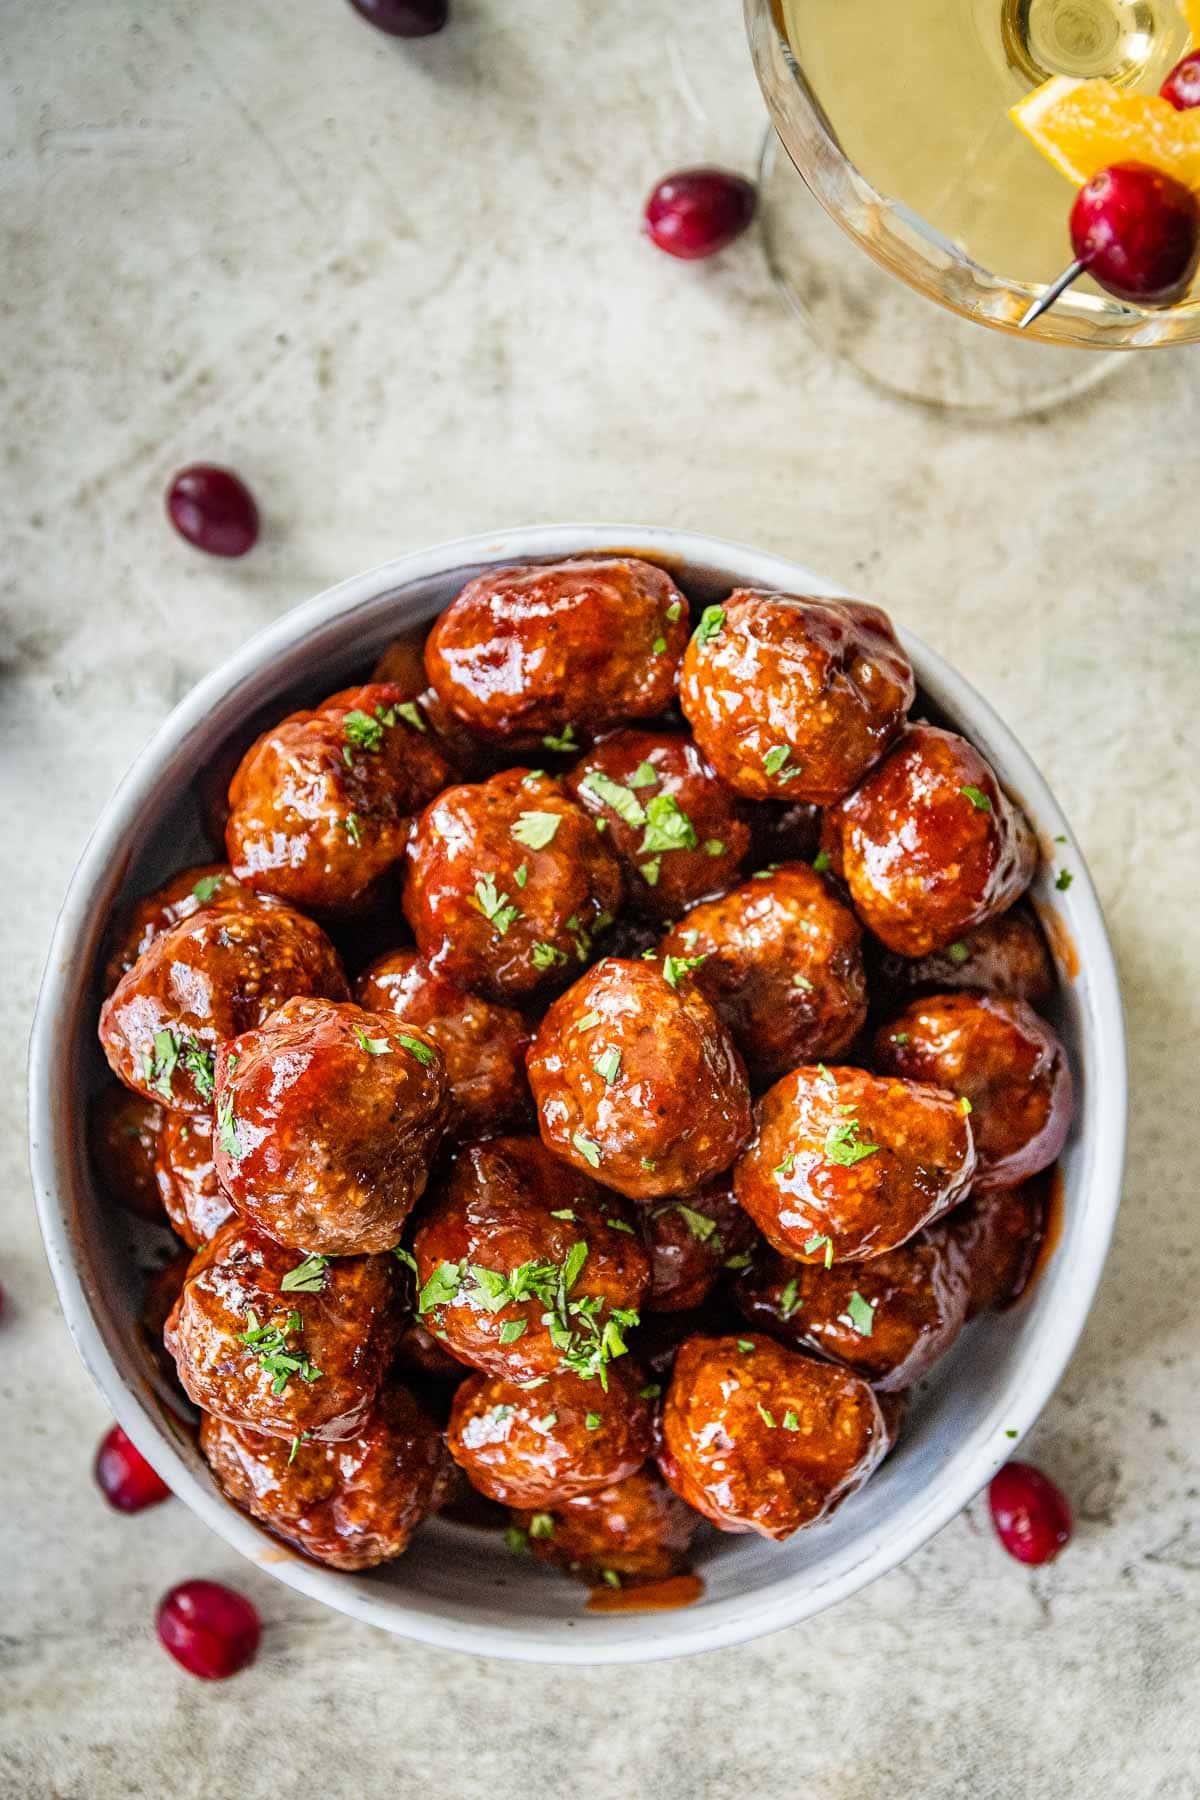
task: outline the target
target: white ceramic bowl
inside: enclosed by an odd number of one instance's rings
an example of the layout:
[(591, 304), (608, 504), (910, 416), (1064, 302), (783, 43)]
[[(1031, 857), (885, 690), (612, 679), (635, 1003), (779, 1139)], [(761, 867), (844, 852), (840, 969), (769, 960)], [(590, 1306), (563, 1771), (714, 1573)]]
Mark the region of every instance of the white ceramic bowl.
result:
[[(495, 1534), (434, 1520), (398, 1564), (365, 1574), (334, 1572), (292, 1554), (217, 1494), (176, 1401), (150, 1365), (136, 1326), (141, 1283), (119, 1220), (96, 1193), (87, 1165), (82, 1127), (86, 1099), (108, 1075), (96, 1041), (97, 963), (112, 908), (190, 862), (208, 860), (193, 783), (196, 775), (264, 707), (276, 716), (360, 677), (392, 635), (440, 610), (467, 579), (488, 565), (628, 549), (663, 561), (696, 599), (716, 598), (736, 584), (835, 595), (835, 586), (789, 560), (698, 534), (633, 527), (560, 526), (520, 529), (424, 549), (357, 576), (282, 617), (190, 692), (148, 743), (105, 811), (79, 863), (55, 931), (36, 1015), (30, 1066), (31, 1167), (50, 1264), (74, 1342), (118, 1420), (179, 1497), (231, 1545), (290, 1585), (361, 1620), (434, 1645), (529, 1661), (626, 1663), (700, 1651), (768, 1634), (834, 1604), (900, 1562), (956, 1514), (1012, 1453), (1057, 1383), (1083, 1326), (1108, 1248), (1121, 1180), (1127, 1100), (1123, 1026), (1114, 964), (1094, 890), (1065, 822), (1038, 771), (986, 703), (928, 647), (902, 631), (924, 699), (971, 737), (1027, 811), (1048, 853), (1033, 893), (1064, 975), (1057, 1022), (1070, 1047), (1078, 1088), (1078, 1113), (1063, 1160), (1063, 1213), (1058, 1244), (1027, 1297), (1013, 1309), (978, 1320), (917, 1392), (899, 1446), (868, 1486), (827, 1523), (778, 1546), (753, 1536), (713, 1536), (700, 1564), (706, 1593), (689, 1608), (663, 1613), (588, 1613), (584, 1589), (543, 1569), (512, 1563)], [(1055, 891), (1049, 857), (1075, 877), (1067, 892)]]

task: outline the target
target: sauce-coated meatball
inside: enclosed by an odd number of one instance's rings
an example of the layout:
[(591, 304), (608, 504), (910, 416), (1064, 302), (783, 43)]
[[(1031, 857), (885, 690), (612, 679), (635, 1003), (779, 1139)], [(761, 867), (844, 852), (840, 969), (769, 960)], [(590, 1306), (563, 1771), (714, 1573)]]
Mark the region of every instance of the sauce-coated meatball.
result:
[(681, 704), (698, 742), (719, 774), (738, 792), (750, 798), (831, 804), (850, 792), (898, 734), (916, 693), (913, 672), (885, 612), (864, 602), (827, 600), (743, 589), (733, 591), (723, 606), (708, 608), (685, 654), (680, 685)]
[(401, 1555), (424, 1518), (437, 1509), (450, 1483), (450, 1467), (439, 1430), (402, 1386), (387, 1388), (370, 1417), (354, 1437), (334, 1444), (309, 1440), (290, 1448), (285, 1441), (206, 1415), (201, 1421), (200, 1446), (224, 1494), (279, 1536), (316, 1560), (338, 1569), (355, 1570), (376, 1566)]
[(111, 1199), (127, 1210), (149, 1221), (162, 1222), (162, 1207), (155, 1178), (155, 1159), (164, 1118), (164, 1108), (118, 1084), (111, 1084), (90, 1103), (88, 1118), (88, 1143), (96, 1174)]
[(702, 959), (693, 977), (730, 1031), (756, 1086), (766, 1085), (799, 1064), (842, 1055), (855, 1039), (867, 1016), (867, 988), (861, 949), (862, 931), (852, 912), (836, 898), (831, 887), (805, 863), (790, 863), (750, 880), (721, 898), (693, 907), (662, 940), (663, 952)]
[(969, 1318), (985, 1310), (1003, 1307), (1020, 1297), (1034, 1269), (1046, 1229), (1048, 1213), (1049, 1179), (1044, 1177), (1011, 1189), (998, 1189), (976, 1193), (945, 1222), (945, 1227), (953, 1236), (966, 1267), (969, 1283)]
[(592, 939), (608, 928), (621, 904), (623, 881), (619, 862), (585, 811), (568, 798), (557, 779), (539, 773), (511, 768), (482, 783), (449, 788), (421, 815), (412, 844), (403, 906), (421, 952), (434, 971), (456, 985), (500, 1000), (558, 989), (591, 954)]
[(997, 996), (958, 993), (932, 996), (913, 1002), (875, 1036), (875, 1063), (882, 1072), (934, 1084), (966, 1098), (971, 1107), (970, 1118), (977, 1156), (974, 1190), (1012, 1187), (1051, 1164), (1058, 1157), (1067, 1136), (1073, 1109), (1072, 1081), (1065, 1050), (1054, 1031), (1023, 1001)]
[(966, 932), (947, 946), (922, 957), (908, 958), (887, 950), (872, 938), (866, 945), (873, 994), (885, 993), (897, 1007), (916, 995), (965, 990), (1007, 995), (1039, 1007), (1055, 993), (1056, 975), (1043, 935), (1034, 917), (1024, 906), (1020, 906)]
[(685, 734), (627, 729), (606, 736), (570, 771), (565, 783), (574, 796), (608, 830), (609, 840), (624, 863), (631, 902), (639, 912), (667, 921), (704, 896), (721, 891), (735, 879), (751, 839), (742, 804), (716, 775), (694, 742)]
[(398, 949), (378, 958), (358, 979), (354, 987), (358, 1002), (365, 1010), (386, 1014), (420, 1027), (443, 1052), (451, 1101), (447, 1130), (458, 1142), (533, 1121), (533, 1108), (525, 1071), (525, 1055), (532, 1035), (522, 1015), (514, 1009), (463, 991), (433, 971), (416, 951)]
[(840, 838), (837, 860), (860, 918), (888, 948), (906, 957), (921, 957), (959, 940), (964, 932), (1007, 910), (1029, 884), (1036, 864), (1036, 842), (1025, 818), (1002, 791), (987, 761), (964, 737), (927, 725), (917, 725), (826, 821), (827, 831)]
[(724, 1531), (754, 1531), (777, 1541), (826, 1517), (870, 1476), (888, 1448), (889, 1435), (877, 1398), (867, 1383), (851, 1371), (798, 1354), (757, 1333), (745, 1338), (693, 1337), (678, 1352), (663, 1411), (663, 1447), (658, 1458), (665, 1478), (678, 1495)]
[(924, 1375), (955, 1340), (968, 1316), (969, 1283), (966, 1265), (947, 1224), (941, 1222), (898, 1248), (865, 1262), (834, 1264), (833, 1268), (795, 1262), (768, 1251), (738, 1282), (738, 1301), (750, 1324), (797, 1348), (812, 1351), (855, 1370), (882, 1391), (902, 1391)]
[(742, 1062), (725, 1028), (678, 959), (632, 962), (608, 958), (590, 970), (548, 1010), (540, 1025), (527, 1063), (543, 1140), (556, 1155), (633, 1199), (646, 1199), (693, 1190), (728, 1168), (751, 1134), (750, 1095)]
[(663, 1481), (651, 1465), (608, 1487), (577, 1496), (548, 1511), (512, 1511), (512, 1523), (524, 1535), (534, 1558), (567, 1570), (589, 1582), (617, 1575), (623, 1582), (659, 1580), (684, 1570), (692, 1541), (702, 1521)]
[(569, 1373), (556, 1374), (532, 1389), (500, 1376), (473, 1375), (460, 1385), (454, 1399), (447, 1439), (450, 1452), (477, 1490), (506, 1506), (535, 1509), (557, 1505), (579, 1494), (604, 1488), (635, 1472), (651, 1453), (654, 1441), (654, 1410), (639, 1391), (646, 1384), (643, 1372), (625, 1362), (608, 1369), (607, 1388)]
[(397, 1019), (349, 1005), (299, 998), (285, 1004), (260, 1026), (221, 1048), (216, 1064), (215, 1153), (218, 1180), (240, 1212), (282, 1244), (336, 1256), (387, 1250), (398, 1243), (405, 1219), (425, 1189), (430, 1161), (442, 1134), (449, 1104), (442, 1053), (425, 1033)]
[(339, 1441), (359, 1433), (373, 1406), (398, 1334), (392, 1259), (384, 1256), (354, 1257), (327, 1263), (283, 1247), (235, 1217), (196, 1253), (180, 1295), (166, 1323), (164, 1338), (187, 1396), (205, 1411), (257, 1432), (290, 1439), (307, 1434), (324, 1441)]
[(786, 1257), (821, 1264), (874, 1257), (897, 1247), (965, 1196), (976, 1166), (971, 1130), (963, 1104), (953, 1093), (927, 1084), (871, 1075), (857, 1068), (820, 1066), (799, 1068), (775, 1084), (759, 1102), (755, 1137), (734, 1171), (734, 1194), (772, 1245)]
[(207, 864), (183, 869), (159, 888), (137, 900), (121, 918), (115, 933), (104, 977), (104, 992), (110, 993), (121, 977), (139, 958), (157, 935), (216, 901), (236, 905), (245, 891), (226, 864)]
[(167, 1113), (156, 1151), (154, 1172), (161, 1203), (173, 1230), (193, 1251), (208, 1241), (233, 1213), (232, 1205), (218, 1182), (214, 1160), (212, 1117), (173, 1111)]
[(378, 899), (383, 878), (403, 859), (413, 817), (451, 778), (451, 767), (403, 689), (373, 683), (334, 696), (314, 711), (294, 712), (263, 735), (247, 753), (231, 781), (226, 844), (231, 865), (241, 882), (278, 894), (299, 907), (332, 915), (358, 912)]
[(147, 1097), (188, 1111), (211, 1111), (214, 1093), (213, 1053), (220, 1044), (257, 1025), (294, 995), (318, 995), (341, 1001), (349, 994), (338, 956), (319, 926), (291, 908), (266, 898), (242, 896), (234, 906), (216, 902), (157, 935), (102, 1005), (99, 1028), (100, 1041), (112, 1070), (124, 1084)]
[(758, 1236), (749, 1218), (733, 1198), (728, 1175), (700, 1190), (659, 1202), (645, 1210), (644, 1228), (651, 1259), (651, 1285), (645, 1304), (648, 1311), (675, 1312), (702, 1306), (732, 1259), (735, 1267), (745, 1261)]
[(549, 736), (555, 749), (571, 727), (592, 730), (628, 719), (651, 717), (665, 710), (674, 695), (676, 672), (689, 630), (687, 602), (664, 570), (633, 558), (597, 558), (538, 566), (515, 566), (484, 574), (468, 583), (435, 624), (425, 647), (426, 666), (431, 684), (450, 710), (473, 731), (496, 741), (534, 743)]
[(621, 1341), (621, 1332), (636, 1323), (650, 1271), (636, 1217), (626, 1203), (564, 1166), (535, 1138), (509, 1137), (471, 1146), (459, 1154), (449, 1181), (418, 1229), (414, 1242), (420, 1314), (448, 1350), (479, 1369), (527, 1379), (564, 1369), (598, 1370), (603, 1346)]

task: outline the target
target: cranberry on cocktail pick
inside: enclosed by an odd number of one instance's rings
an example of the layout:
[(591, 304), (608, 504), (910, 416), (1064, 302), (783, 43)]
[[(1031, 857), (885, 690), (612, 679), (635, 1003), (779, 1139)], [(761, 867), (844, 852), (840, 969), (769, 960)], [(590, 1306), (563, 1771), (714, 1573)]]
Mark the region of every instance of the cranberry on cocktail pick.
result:
[(1160, 93), (1176, 110), (1185, 111), (1200, 106), (1200, 50), (1193, 50), (1172, 69), (1161, 86)]
[(115, 1424), (100, 1442), (94, 1465), (95, 1479), (106, 1499), (115, 1509), (126, 1512), (136, 1512), (170, 1497), (170, 1490), (120, 1427)]
[(1072, 1517), (1069, 1503), (1059, 1489), (1034, 1466), (1014, 1460), (1000, 1470), (989, 1485), (989, 1503), (997, 1535), (1008, 1553), (1023, 1564), (1037, 1566), (1052, 1560), (1070, 1540), (1072, 1533)]
[(352, 7), (367, 21), (386, 34), (402, 38), (417, 38), (433, 34), (441, 30), (447, 22), (449, 10), (448, 0), (349, 0)]
[(198, 464), (187, 467), (174, 476), (167, 491), (166, 505), (169, 518), (177, 530), (190, 544), (211, 554), (226, 557), (238, 557), (249, 551), (258, 539), (259, 518), (255, 501), (244, 483), (232, 471), (213, 465)]
[(1075, 260), (1019, 321), (1022, 329), (1042, 314), (1085, 272), (1117, 298), (1148, 308), (1170, 307), (1186, 297), (1200, 261), (1200, 206), (1192, 192), (1171, 175), (1133, 161), (1103, 169), (1080, 189), (1070, 215), (1070, 231)]
[(753, 185), (740, 176), (718, 168), (705, 167), (675, 172), (661, 180), (651, 193), (644, 210), (645, 230), (657, 247), (678, 258), (688, 260), (708, 258), (727, 246), (747, 228), (755, 211), (757, 195)]
[(159, 1605), (156, 1624), (162, 1646), (188, 1671), (201, 1679), (225, 1679), (253, 1662), (260, 1643), (261, 1627), (256, 1608), (239, 1594), (221, 1584), (205, 1580), (189, 1580), (170, 1590)]

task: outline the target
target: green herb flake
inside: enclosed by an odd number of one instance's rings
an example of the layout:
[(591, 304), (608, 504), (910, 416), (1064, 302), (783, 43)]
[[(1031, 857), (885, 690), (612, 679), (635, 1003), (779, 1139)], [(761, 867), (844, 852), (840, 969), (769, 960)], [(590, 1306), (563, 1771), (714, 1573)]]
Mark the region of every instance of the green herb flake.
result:
[(645, 811), (646, 829), (637, 854), (661, 853), (677, 850), (695, 848), (699, 840), (689, 817), (671, 794), (656, 794), (647, 801)]
[(746, 1339), (739, 1338), (737, 1341), (737, 1348), (740, 1353), (745, 1354), (752, 1354), (756, 1351), (756, 1346), (753, 1341)]
[(489, 922), (498, 935), (504, 936), (512, 924), (520, 915), (520, 909), (510, 903), (508, 895), (498, 893), (494, 875), (489, 873), (477, 879), (470, 902)]
[(650, 1382), (638, 1390), (638, 1397), (643, 1399), (650, 1400), (659, 1398), (662, 1393), (662, 1385), (657, 1382)]
[(601, 1160), (601, 1153), (599, 1145), (593, 1140), (577, 1130), (572, 1135), (572, 1144), (576, 1150), (592, 1168), (599, 1168)]
[(192, 893), (202, 906), (208, 903), (221, 886), (224, 878), (220, 875), (211, 875), (203, 877), (195, 883), (192, 889)]
[(238, 1134), (237, 1122), (234, 1115), (234, 1103), (232, 1093), (226, 1091), (217, 1105), (216, 1121), (218, 1144), (221, 1151), (230, 1158), (240, 1161), (243, 1154)]
[(601, 1023), (601, 1016), (599, 1012), (594, 1010), (589, 1012), (577, 1021), (575, 1029), (580, 1030), (590, 1029)]
[(611, 1568), (606, 1568), (601, 1571), (604, 1583), (611, 1588), (619, 1590), (622, 1586), (622, 1580), (620, 1574), (615, 1570)]
[(311, 1253), (282, 1277), (280, 1285), (282, 1291), (316, 1293), (324, 1290), (329, 1260), (321, 1253)]
[(789, 1150), (775, 1167), (772, 1172), (777, 1175), (789, 1176), (793, 1171), (795, 1162), (795, 1152)]
[(637, 1233), (633, 1227), (624, 1221), (614, 1217), (610, 1217), (605, 1220), (606, 1225), (611, 1229), (618, 1232), (636, 1237)]
[(568, 723), (561, 734), (548, 734), (543, 736), (542, 743), (545, 748), (553, 752), (567, 754), (577, 751), (579, 747), (573, 724)]
[(826, 850), (820, 850), (814, 858), (811, 866), (814, 872), (820, 874), (827, 873), (831, 867), (831, 856)]
[(360, 1047), (365, 1053), (374, 1056), (378, 1056), (390, 1053), (391, 1046), (386, 1038), (371, 1038), (364, 1029), (354, 1025), (353, 1030)]
[(576, 1214), (573, 1209), (569, 1208), (552, 1210), (550, 1217), (571, 1222), (576, 1222)]
[(535, 968), (543, 972), (566, 963), (568, 959), (564, 951), (548, 942), (538, 941), (532, 946), (531, 959)]
[(650, 1172), (655, 1172), (657, 1165), (655, 1159), (648, 1157), (642, 1157), (640, 1165), (643, 1171)]
[(959, 792), (968, 799), (975, 810), (985, 813), (993, 813), (992, 803), (988, 795), (976, 786), (968, 784), (960, 787)]
[(530, 1518), (528, 1530), (530, 1539), (535, 1540), (548, 1539), (554, 1535), (554, 1523), (553, 1516), (548, 1512), (542, 1511), (533, 1513)]
[(863, 1142), (860, 1133), (861, 1128), (857, 1119), (852, 1117), (844, 1117), (830, 1125), (824, 1144), (824, 1157), (838, 1166), (850, 1168), (879, 1151), (881, 1147), (877, 1144)]
[(237, 1340), (252, 1352), (263, 1370), (272, 1377), (272, 1395), (283, 1394), (293, 1374), (307, 1382), (314, 1382), (322, 1377), (322, 1373), (302, 1351), (289, 1350), (287, 1339), (302, 1330), (302, 1316), (296, 1311), (289, 1312), (284, 1326), (262, 1326), (253, 1308), (246, 1311), (247, 1331), (238, 1335)]
[(416, 1276), (418, 1273), (418, 1267), (415, 1257), (411, 1251), (405, 1247), (397, 1245), (392, 1247), (391, 1253)]
[(372, 754), (379, 752), (383, 744), (384, 724), (382, 719), (372, 717), (360, 709), (354, 709), (347, 713), (343, 722), (343, 733), (348, 744)]
[(585, 790), (602, 803), (610, 807), (626, 824), (635, 829), (645, 825), (646, 814), (640, 802), (630, 788), (617, 782), (600, 770), (592, 770), (580, 784), (581, 791)]
[(629, 789), (637, 789), (656, 785), (659, 778), (653, 765), (647, 760), (643, 760), (629, 778), (628, 785)]
[(592, 1064), (596, 1074), (610, 1086), (616, 1081), (621, 1067), (622, 1055), (621, 1050), (611, 1046)]
[(533, 1429), (546, 1434), (555, 1427), (558, 1421), (558, 1414), (553, 1411), (531, 1422)]
[(799, 990), (807, 992), (813, 991), (813, 982), (803, 974), (797, 973), (792, 976), (792, 986)]
[(776, 1429), (776, 1422), (774, 1416), (770, 1410), (760, 1402), (756, 1402), (757, 1410), (764, 1423), (769, 1429)]
[(400, 1033), (397, 1040), (423, 1067), (431, 1066), (435, 1062), (436, 1052), (432, 1047), (407, 1034)]
[(595, 1412), (590, 1412), (585, 1415), (585, 1428), (589, 1431), (594, 1431), (600, 1427), (601, 1423), (601, 1416)]
[(782, 1318), (786, 1321), (799, 1309), (802, 1303), (798, 1293), (799, 1284), (797, 1278), (793, 1277), (787, 1283), (781, 1292), (779, 1299), (779, 1311)]
[(1010, 1428), (1005, 1431), (1006, 1438), (1011, 1439), (1016, 1439), (1019, 1435), (1017, 1428)]
[(804, 1254), (811, 1256), (824, 1247), (824, 1265), (827, 1269), (831, 1268), (834, 1260), (832, 1239), (825, 1234), (812, 1234), (804, 1244)]
[(725, 1259), (723, 1266), (726, 1270), (734, 1271), (743, 1270), (750, 1267), (752, 1263), (751, 1254), (743, 1252)]
[(528, 1321), (523, 1319), (505, 1321), (501, 1326), (499, 1336), (499, 1341), (501, 1345), (511, 1344), (521, 1338), (527, 1330)]
[(410, 726), (421, 734), (427, 734), (428, 728), (425, 720), (416, 704), (412, 701), (406, 701), (395, 704), (394, 712)]
[(515, 1526), (508, 1526), (504, 1533), (504, 1540), (506, 1547), (513, 1556), (523, 1557), (531, 1554), (528, 1535), (525, 1531)]
[(537, 850), (543, 849), (552, 842), (561, 824), (562, 814), (543, 811), (525, 811), (520, 814), (516, 822), (511, 828), (511, 836), (530, 849)]
[(677, 990), (682, 979), (687, 975), (707, 961), (707, 953), (691, 957), (676, 957), (669, 954), (663, 958), (662, 973), (668, 985)]
[(716, 1232), (716, 1221), (704, 1214), (680, 1202), (674, 1202), (671, 1206), (683, 1219), (691, 1236), (699, 1243), (706, 1245)]
[(867, 1300), (855, 1289), (851, 1294), (848, 1304), (846, 1318), (851, 1326), (860, 1336), (869, 1338), (872, 1334), (875, 1309), (875, 1305)]
[(1065, 869), (1059, 871), (1055, 881), (1055, 888), (1059, 891), (1065, 891), (1069, 889), (1073, 881), (1073, 876), (1071, 872)]
[(357, 812), (350, 811), (343, 822), (348, 839), (356, 848), (361, 847), (361, 836)]
[(965, 942), (958, 940), (948, 945), (946, 953), (952, 963), (960, 967), (970, 959), (970, 950)]
[(418, 1312), (423, 1314), (439, 1306), (452, 1302), (457, 1296), (462, 1283), (463, 1264), (454, 1262), (444, 1261), (438, 1265), (420, 1291), (417, 1308)]
[(972, 1104), (969, 1098), (964, 1095), (959, 1097), (959, 1108), (964, 1117), (969, 1116), (973, 1110)]
[(639, 866), (639, 872), (648, 885), (656, 886), (661, 872), (661, 857), (656, 857)]
[(669, 623), (674, 623), (678, 621), (682, 613), (682, 603), (679, 599), (671, 602), (666, 611), (666, 618)]
[(522, 862), (514, 872), (514, 881), (519, 888), (524, 889), (527, 883), (528, 877), (528, 865)]
[(781, 775), (784, 780), (790, 780), (801, 773), (801, 765), (788, 766), (791, 755), (790, 747), (786, 745), (777, 745), (768, 750), (763, 759), (764, 772), (769, 776)]
[(652, 653), (659, 656), (667, 650), (667, 642), (665, 637), (659, 636), (654, 641), (652, 647)]
[(710, 838), (705, 841), (702, 847), (705, 854), (711, 858), (719, 857), (725, 853), (726, 846), (721, 839)]
[(784, 1415), (782, 1423), (785, 1430), (796, 1433), (799, 1429), (799, 1422), (795, 1412), (789, 1409)]
[(897, 1046), (901, 1047), (907, 1045), (910, 1041), (910, 1033), (902, 1031), (894, 1033), (893, 1038), (893, 1043)]
[(836, 1080), (827, 1066), (823, 1063), (817, 1063), (818, 1078), (826, 1084), (832, 1086), (836, 1086)]
[(703, 647), (719, 635), (725, 623), (725, 608), (718, 605), (709, 605), (702, 613), (694, 636), (698, 646)]

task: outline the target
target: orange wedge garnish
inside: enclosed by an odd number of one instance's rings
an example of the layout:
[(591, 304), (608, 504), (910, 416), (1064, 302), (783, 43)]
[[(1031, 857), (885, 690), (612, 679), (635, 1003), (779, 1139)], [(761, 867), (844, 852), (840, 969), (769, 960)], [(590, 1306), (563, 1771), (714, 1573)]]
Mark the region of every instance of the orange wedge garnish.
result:
[[(1141, 162), (1171, 174), (1193, 190), (1200, 191), (1200, 108), (1180, 112), (1159, 96), (1124, 91), (1103, 80), (1080, 81), (1057, 76), (1036, 89), (1010, 110), (1010, 116), (1035, 146), (1078, 186), (1103, 169), (1117, 162)], [(1200, 0), (1189, 0), (1189, 5), (1200, 11)]]

